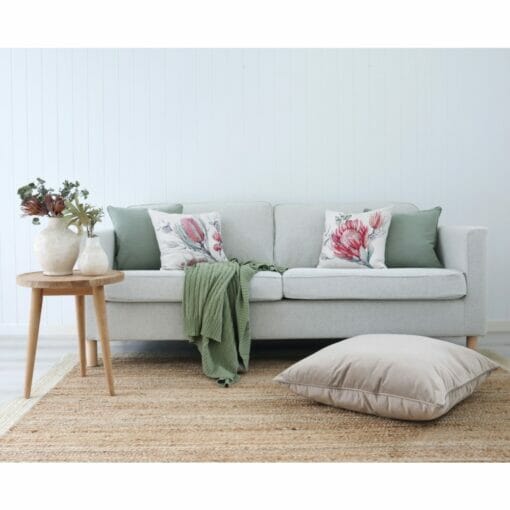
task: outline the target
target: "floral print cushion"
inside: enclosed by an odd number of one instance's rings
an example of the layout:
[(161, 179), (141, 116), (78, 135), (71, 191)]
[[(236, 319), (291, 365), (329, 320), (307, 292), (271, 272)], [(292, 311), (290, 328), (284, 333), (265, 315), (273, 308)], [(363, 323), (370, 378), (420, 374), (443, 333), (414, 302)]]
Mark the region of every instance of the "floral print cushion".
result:
[(149, 214), (153, 225), (161, 254), (161, 269), (167, 270), (180, 269), (202, 262), (217, 262), (228, 261), (223, 249), (220, 214), (217, 212), (204, 213), (195, 215), (183, 214), (171, 214), (149, 209)]
[(385, 246), (391, 220), (391, 208), (385, 208), (363, 213), (347, 214), (342, 212), (326, 211), (325, 216), (325, 229), (318, 267), (323, 268), (386, 268), (385, 261)]

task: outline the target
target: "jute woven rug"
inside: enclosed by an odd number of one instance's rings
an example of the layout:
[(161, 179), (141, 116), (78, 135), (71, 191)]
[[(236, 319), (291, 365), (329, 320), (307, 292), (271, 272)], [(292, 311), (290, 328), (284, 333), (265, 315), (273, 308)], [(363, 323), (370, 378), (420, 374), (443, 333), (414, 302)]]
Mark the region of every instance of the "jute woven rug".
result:
[(254, 359), (249, 371), (236, 386), (224, 389), (202, 375), (198, 360), (126, 357), (113, 359), (117, 396), (107, 396), (101, 367), (89, 369), (89, 376), (82, 378), (76, 365), (13, 426), (0, 439), (0, 461), (117, 461), (121, 462), (160, 461), (373, 461), (510, 461), (510, 373), (499, 368), (476, 393), (439, 420), (426, 423), (411, 423), (368, 416), (321, 405), (296, 396), (271, 379), (295, 359)]

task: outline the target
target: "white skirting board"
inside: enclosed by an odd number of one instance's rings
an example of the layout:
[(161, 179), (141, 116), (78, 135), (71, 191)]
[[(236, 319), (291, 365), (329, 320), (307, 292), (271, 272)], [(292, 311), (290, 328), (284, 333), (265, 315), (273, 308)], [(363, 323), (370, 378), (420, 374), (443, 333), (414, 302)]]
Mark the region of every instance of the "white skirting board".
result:
[[(76, 324), (67, 324), (60, 326), (46, 326), (41, 324), (39, 332), (40, 335), (63, 336), (67, 336), (76, 334)], [(28, 330), (28, 324), (4, 323), (0, 323), (0, 336), (11, 336), (26, 335)]]
[[(66, 324), (61, 326), (47, 326), (41, 325), (40, 331), (40, 335), (48, 335), (57, 337), (60, 336), (76, 335), (76, 324)], [(0, 336), (11, 336), (25, 335), (28, 330), (28, 324), (0, 323)], [(488, 321), (488, 333), (510, 333), (510, 320), (506, 321)]]
[(505, 333), (510, 332), (510, 321), (489, 321), (488, 324), (488, 332), (491, 333)]

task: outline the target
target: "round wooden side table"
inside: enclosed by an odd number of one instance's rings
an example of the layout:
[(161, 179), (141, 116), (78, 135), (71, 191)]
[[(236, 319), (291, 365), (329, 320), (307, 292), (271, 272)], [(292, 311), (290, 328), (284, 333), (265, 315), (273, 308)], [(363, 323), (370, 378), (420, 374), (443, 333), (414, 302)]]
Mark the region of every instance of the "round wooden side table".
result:
[(70, 295), (75, 296), (81, 375), (86, 376), (85, 331), (85, 295), (93, 295), (94, 305), (102, 349), (103, 361), (107, 384), (110, 395), (114, 396), (114, 384), (113, 379), (104, 290), (104, 286), (122, 281), (125, 273), (118, 271), (111, 271), (99, 276), (85, 276), (76, 271), (72, 275), (64, 276), (46, 276), (41, 272), (24, 273), (17, 276), (16, 281), (19, 286), (32, 288), (31, 303), (24, 391), (25, 399), (30, 397), (37, 345), (43, 297)]

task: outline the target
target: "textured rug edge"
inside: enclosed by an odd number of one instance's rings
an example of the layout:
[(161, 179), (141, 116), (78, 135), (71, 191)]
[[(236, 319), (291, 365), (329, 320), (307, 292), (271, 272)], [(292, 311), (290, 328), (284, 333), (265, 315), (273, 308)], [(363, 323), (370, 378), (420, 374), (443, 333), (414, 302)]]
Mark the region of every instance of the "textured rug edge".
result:
[[(4, 435), (29, 411), (50, 391), (75, 367), (78, 361), (76, 354), (67, 354), (58, 362), (33, 385), (32, 396), (29, 400), (21, 397), (9, 402), (0, 408), (0, 437)], [(477, 351), (499, 364), (506, 371), (510, 371), (510, 359), (487, 349), (481, 349)], [(161, 356), (150, 353), (135, 353), (123, 353), (114, 357), (118, 359), (128, 359), (136, 358), (143, 359), (160, 358)]]
[(0, 437), (6, 433), (29, 411), (66, 375), (71, 371), (77, 363), (77, 356), (74, 354), (67, 354), (46, 373), (33, 385), (31, 399), (26, 399), (21, 397), (9, 402), (0, 408)]

